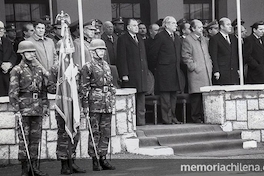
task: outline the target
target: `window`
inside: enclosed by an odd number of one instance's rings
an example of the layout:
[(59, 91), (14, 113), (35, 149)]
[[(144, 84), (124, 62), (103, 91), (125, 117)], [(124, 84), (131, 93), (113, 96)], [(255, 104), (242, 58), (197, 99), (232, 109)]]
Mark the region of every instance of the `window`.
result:
[(14, 23), (18, 29), (21, 29), (23, 23), (27, 22), (31, 22), (35, 20), (35, 19), (39, 19), (47, 14), (49, 14), (49, 5), (48, 0), (5, 0), (6, 19), (6, 23)]
[(127, 19), (131, 18), (140, 19), (141, 14), (140, 11), (140, 3), (112, 3), (112, 18), (114, 19), (120, 17), (120, 16), (124, 18), (122, 19)]
[(198, 19), (202, 21), (211, 21), (212, 19), (212, 7), (211, 0), (184, 0), (184, 18), (189, 19), (187, 20)]

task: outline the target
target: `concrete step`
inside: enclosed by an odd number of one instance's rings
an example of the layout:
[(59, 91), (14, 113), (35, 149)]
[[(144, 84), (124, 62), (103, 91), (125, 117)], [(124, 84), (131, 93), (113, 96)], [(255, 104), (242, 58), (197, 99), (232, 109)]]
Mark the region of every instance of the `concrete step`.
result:
[(219, 125), (198, 124), (180, 124), (178, 125), (155, 125), (143, 126), (137, 127), (137, 133), (141, 133), (142, 135), (142, 131), (144, 132), (145, 136), (167, 135), (171, 134), (190, 133), (204, 132), (217, 131), (222, 131), (222, 130)]
[(241, 132), (239, 131), (225, 132), (221, 131), (217, 131), (215, 132), (203, 132), (193, 133), (175, 134), (171, 134), (167, 135), (163, 134), (162, 135), (150, 136), (151, 137), (140, 135), (142, 136), (138, 137), (139, 141), (139, 145), (140, 147), (147, 146), (158, 146), (160, 145), (165, 146), (168, 144), (174, 144), (191, 142), (198, 141), (207, 141), (219, 139), (241, 139)]
[(184, 153), (193, 153), (202, 152), (215, 151), (231, 149), (243, 149), (243, 142), (247, 141), (246, 140), (238, 139), (230, 139), (228, 140), (218, 140), (206, 141), (194, 142), (178, 144), (169, 144), (166, 146), (173, 148), (175, 154)]

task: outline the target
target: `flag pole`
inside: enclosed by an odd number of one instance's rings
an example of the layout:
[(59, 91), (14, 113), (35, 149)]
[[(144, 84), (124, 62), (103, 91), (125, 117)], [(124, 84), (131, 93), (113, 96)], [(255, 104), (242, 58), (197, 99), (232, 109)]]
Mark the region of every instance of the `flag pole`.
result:
[(78, 0), (78, 6), (79, 22), (80, 37), (81, 47), (81, 67), (85, 64), (85, 60), (84, 47), (84, 41), (83, 26), (83, 19), (82, 4), (82, 0)]
[(240, 4), (240, 0), (236, 0), (237, 12), (237, 22), (238, 38), (238, 47), (239, 63), (239, 67), (240, 81), (240, 85), (244, 85), (244, 79), (243, 64), (244, 66), (243, 61), (242, 48), (242, 44), (241, 27), (241, 13)]
[(212, 21), (215, 20), (215, 0), (212, 0)]
[(53, 21), (53, 11), (52, 0), (49, 0), (49, 4), (50, 16), (50, 23), (53, 24), (54, 24)]

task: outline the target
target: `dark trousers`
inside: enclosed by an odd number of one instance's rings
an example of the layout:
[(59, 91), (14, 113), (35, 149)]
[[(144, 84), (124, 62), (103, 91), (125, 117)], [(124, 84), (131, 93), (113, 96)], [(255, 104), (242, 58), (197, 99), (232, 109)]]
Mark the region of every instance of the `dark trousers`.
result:
[[(38, 159), (38, 153), (39, 143), (41, 139), (42, 116), (23, 116), (22, 119), (22, 123), (23, 129), (25, 136), (26, 141), (30, 156), (31, 159), (34, 160)], [(18, 126), (18, 135), (19, 143), (18, 160), (23, 160), (27, 159), (27, 156), (26, 149), (22, 133), (21, 128), (22, 127)]]
[(193, 122), (198, 123), (204, 120), (203, 105), (202, 97), (202, 93), (192, 93), (194, 94), (190, 94), (190, 98), (191, 110), (191, 117), (193, 121)]
[(9, 86), (10, 79), (10, 75), (9, 72), (5, 74), (3, 73), (1, 69), (0, 70), (0, 96), (8, 96)]
[(145, 106), (145, 93), (141, 93), (143, 92), (139, 93), (136, 93), (136, 124), (139, 126), (145, 125), (145, 115), (146, 111)]
[[(111, 123), (112, 113), (95, 113), (91, 112), (89, 113), (91, 126), (95, 144), (96, 150), (98, 155), (100, 156), (104, 156), (107, 154), (109, 141), (111, 136)], [(89, 134), (88, 149), (88, 153), (91, 157), (95, 157), (96, 156), (94, 148), (94, 145), (91, 136), (91, 134)]]
[[(65, 122), (63, 118), (60, 115), (56, 114), (56, 117), (58, 129), (57, 136), (58, 134), (57, 141), (57, 150), (56, 148), (57, 159), (65, 160), (71, 158), (75, 159), (76, 157), (76, 151), (77, 145), (79, 141), (80, 136), (79, 127), (77, 129), (77, 134), (76, 134), (73, 139), (74, 143), (73, 145), (68, 134), (65, 129)], [(69, 156), (70, 150), (71, 148), (71, 157)]]
[(161, 106), (162, 122), (168, 124), (173, 123), (171, 122), (176, 121), (176, 110), (177, 96), (177, 92), (175, 91), (170, 91), (168, 92), (160, 92), (160, 100)]

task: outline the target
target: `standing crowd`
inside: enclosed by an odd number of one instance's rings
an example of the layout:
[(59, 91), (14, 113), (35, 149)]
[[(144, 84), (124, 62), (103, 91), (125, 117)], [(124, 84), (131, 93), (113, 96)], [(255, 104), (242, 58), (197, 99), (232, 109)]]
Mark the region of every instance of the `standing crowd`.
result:
[[(85, 63), (82, 63), (81, 54), (81, 43), (78, 22), (69, 24), (69, 30), (72, 36), (75, 51), (72, 55), (74, 66), (78, 71), (77, 87), (82, 111), (85, 115), (89, 115), (92, 131), (89, 138), (88, 151), (93, 160), (93, 171), (116, 169), (106, 159), (107, 151), (110, 137), (112, 109), (115, 102), (115, 96), (116, 88), (136, 88), (136, 121), (138, 126), (145, 125), (145, 95), (150, 94), (157, 94), (160, 98), (162, 124), (181, 124), (179, 117), (176, 117), (176, 104), (178, 94), (190, 93), (191, 118), (194, 123), (204, 123), (201, 87), (215, 85), (239, 85), (239, 64), (238, 53), (237, 20), (232, 21), (226, 17), (205, 24), (196, 18), (190, 22), (183, 18), (177, 22), (173, 16), (167, 16), (162, 20), (162, 24), (154, 23), (148, 27), (141, 20), (129, 19), (126, 24), (121, 17), (111, 21), (102, 22), (97, 19), (93, 19), (83, 24)], [(57, 20), (52, 26), (42, 19), (31, 23), (25, 23), (22, 28), (23, 37), (19, 38), (16, 35), (16, 28), (13, 23), (6, 26), (0, 20), (0, 96), (9, 96), (19, 121), (20, 128), (18, 128), (19, 146), (18, 158), (22, 164), (22, 175), (26, 176), (32, 173), (36, 175), (49, 175), (39, 170), (38, 159), (38, 147), (41, 137), (42, 117), (49, 114), (49, 110), (47, 98), (47, 93), (56, 94), (59, 63), (59, 55), (62, 37), (61, 33), (62, 27), (61, 21)], [(248, 36), (242, 20), (241, 27), (244, 63), (245, 82), (249, 84), (264, 83), (264, 47), (263, 42), (264, 22), (260, 21), (252, 24), (252, 34)], [(78, 127), (73, 144), (70, 140), (65, 128), (65, 122), (59, 113), (55, 113), (58, 127), (57, 157), (61, 162), (61, 174), (66, 175), (74, 173), (86, 173), (84, 169), (79, 168), (74, 161), (76, 156), (76, 149), (80, 136)], [(149, 79), (152, 74), (154, 78), (155, 90), (149, 94)]]

